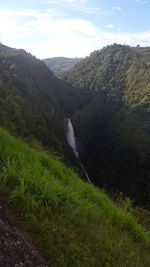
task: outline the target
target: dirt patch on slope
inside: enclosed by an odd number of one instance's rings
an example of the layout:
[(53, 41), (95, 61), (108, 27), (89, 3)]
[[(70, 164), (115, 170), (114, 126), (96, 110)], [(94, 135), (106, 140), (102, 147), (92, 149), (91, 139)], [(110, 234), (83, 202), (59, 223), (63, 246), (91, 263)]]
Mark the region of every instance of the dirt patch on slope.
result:
[(45, 263), (43, 259), (40, 257), (35, 249), (26, 239), (21, 232), (13, 217), (11, 216), (7, 210), (7, 209), (0, 205), (0, 267), (48, 267)]

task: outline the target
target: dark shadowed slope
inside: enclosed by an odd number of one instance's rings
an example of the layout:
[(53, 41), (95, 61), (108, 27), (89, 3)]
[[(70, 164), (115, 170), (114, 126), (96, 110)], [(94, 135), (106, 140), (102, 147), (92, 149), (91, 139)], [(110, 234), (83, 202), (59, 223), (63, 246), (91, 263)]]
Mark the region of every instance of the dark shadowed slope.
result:
[(57, 79), (44, 63), (23, 50), (13, 49), (0, 44), (0, 125), (8, 129), (12, 132), (22, 136), (38, 140), (45, 145), (56, 150), (61, 151), (64, 143), (64, 125), (63, 121), (64, 117), (69, 116), (77, 109), (80, 108), (81, 102), (79, 95), (69, 86), (67, 86), (64, 82)]
[(85, 165), (88, 172), (93, 179), (93, 182), (101, 186), (123, 192), (137, 202), (149, 207), (150, 203), (150, 194), (149, 190), (150, 184), (150, 104), (150, 48), (132, 47), (114, 44), (114, 45), (106, 47), (98, 51), (93, 52), (90, 56), (84, 59), (63, 77), (70, 83), (81, 88), (85, 88), (91, 92), (91, 102), (81, 110), (75, 113), (73, 117), (75, 128), (79, 141), (80, 156)]

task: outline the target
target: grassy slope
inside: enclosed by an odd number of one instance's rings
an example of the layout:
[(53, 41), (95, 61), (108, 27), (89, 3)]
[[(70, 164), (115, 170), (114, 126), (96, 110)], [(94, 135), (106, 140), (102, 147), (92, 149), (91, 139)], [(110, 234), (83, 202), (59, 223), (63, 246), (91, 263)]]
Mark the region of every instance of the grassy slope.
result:
[(0, 170), (1, 194), (6, 197), (8, 203), (15, 213), (21, 223), (22, 227), (29, 235), (47, 261), (49, 266), (62, 267), (66, 266), (70, 267), (109, 266), (113, 267), (134, 266), (149, 266), (150, 258), (149, 252), (150, 246), (150, 234), (141, 227), (130, 214), (116, 207), (114, 203), (106, 196), (106, 194), (90, 185), (86, 184), (70, 169), (66, 167), (61, 163), (42, 152), (31, 149), (20, 141), (15, 139), (2, 129), (0, 129)]

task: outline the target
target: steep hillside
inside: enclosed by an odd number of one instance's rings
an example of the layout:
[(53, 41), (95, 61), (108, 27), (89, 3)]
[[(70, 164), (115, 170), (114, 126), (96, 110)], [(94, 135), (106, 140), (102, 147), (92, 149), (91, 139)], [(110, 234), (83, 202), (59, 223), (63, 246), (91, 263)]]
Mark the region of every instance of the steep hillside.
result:
[(73, 90), (71, 86), (67, 86), (64, 82), (57, 79), (44, 63), (34, 57), (23, 50), (13, 49), (0, 44), (0, 125), (10, 130), (11, 132), (29, 139), (36, 139), (49, 148), (53, 148), (58, 151), (63, 150), (64, 142), (64, 125), (63, 120), (65, 116), (70, 116), (75, 110), (79, 108), (81, 104), (80, 97)]
[(82, 60), (79, 58), (71, 58), (59, 57), (55, 57), (53, 58), (48, 58), (43, 60), (51, 71), (53, 71), (54, 75), (60, 78), (61, 78), (64, 72), (69, 71), (79, 62)]
[[(12, 137), (5, 131), (0, 128), (0, 180), (1, 184), (0, 191), (0, 195), (8, 206), (16, 216), (22, 229), (37, 248), (46, 261), (49, 266), (62, 267), (66, 266), (71, 267), (107, 267), (131, 267), (135, 266), (140, 267), (149, 266), (150, 258), (150, 233), (145, 231), (137, 222), (126, 210), (128, 206), (125, 201), (124, 210), (120, 209), (109, 199), (105, 193), (95, 188), (91, 185), (86, 184), (71, 170), (50, 155), (31, 149), (25, 144)], [(0, 257), (1, 262), (4, 257)]]
[(105, 94), (114, 98), (118, 101), (122, 101), (126, 104), (135, 107), (141, 107), (145, 108), (149, 107), (150, 101), (150, 48), (132, 47), (114, 44), (114, 45), (106, 47), (98, 51), (93, 52), (90, 56), (81, 61), (81, 63), (75, 66), (71, 71), (64, 75), (65, 80), (72, 84), (81, 88), (86, 88), (95, 92), (105, 91)]
[(0, 195), (0, 202), (1, 200), (0, 209), (0, 266), (3, 267), (21, 266), (24, 267), (28, 266), (29, 267), (48, 267), (44, 262), (44, 260), (39, 255), (33, 246), (34, 245), (28, 241), (25, 237), (22, 232), (22, 231), (13, 216), (10, 215), (10, 211), (7, 210), (6, 205), (7, 204), (2, 203), (3, 200)]
[(133, 201), (135, 201), (149, 208), (150, 202), (149, 182), (150, 178), (150, 112), (150, 48), (145, 48), (124, 46), (115, 44), (94, 52), (88, 57), (83, 60), (72, 70), (66, 74), (65, 79), (70, 83), (81, 88), (85, 88), (91, 92), (91, 100), (88, 105), (79, 111), (75, 112), (73, 116), (73, 120), (79, 145), (79, 152), (81, 160), (83, 161), (89, 174), (93, 179), (94, 183), (106, 188), (110, 191), (120, 191), (131, 197)]

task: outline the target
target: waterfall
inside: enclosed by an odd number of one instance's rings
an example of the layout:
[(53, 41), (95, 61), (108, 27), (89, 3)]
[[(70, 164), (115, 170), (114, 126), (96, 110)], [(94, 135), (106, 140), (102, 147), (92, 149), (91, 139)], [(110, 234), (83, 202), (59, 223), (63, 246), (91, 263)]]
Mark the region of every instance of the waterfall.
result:
[(86, 179), (88, 183), (91, 183), (91, 181), (82, 163), (81, 161), (80, 163), (79, 154), (77, 150), (76, 139), (73, 127), (71, 120), (71, 119), (68, 118), (64, 120), (66, 121), (65, 125), (66, 123), (66, 135), (67, 141), (69, 145), (73, 150), (74, 153), (77, 158), (78, 158), (80, 167), (82, 171), (83, 172)]
[(76, 140), (74, 130), (72, 124), (71, 119), (66, 119), (67, 134), (66, 132), (67, 141), (70, 146), (73, 150), (76, 157), (78, 158), (78, 153), (76, 145)]

